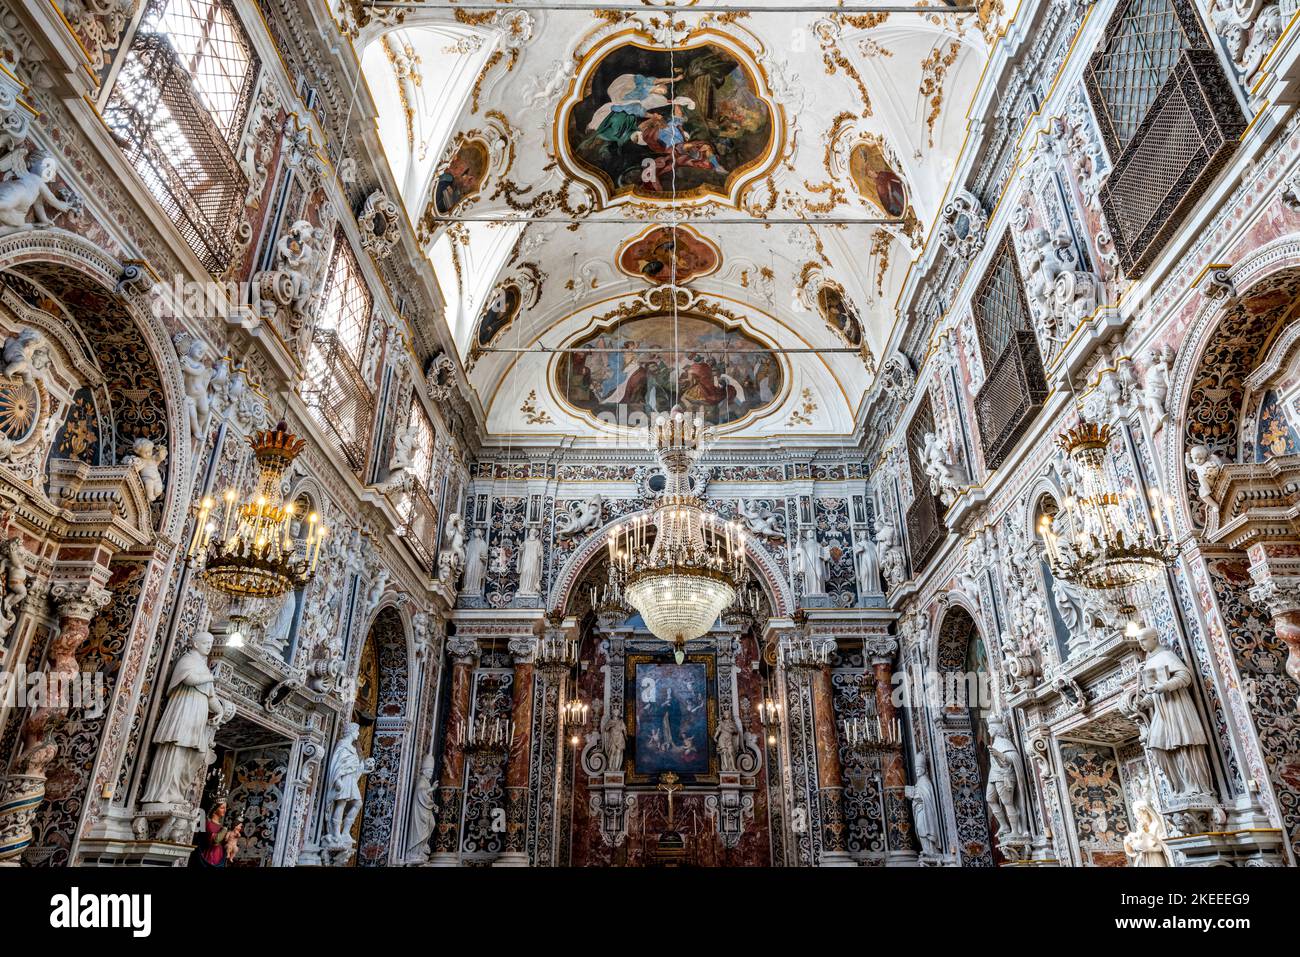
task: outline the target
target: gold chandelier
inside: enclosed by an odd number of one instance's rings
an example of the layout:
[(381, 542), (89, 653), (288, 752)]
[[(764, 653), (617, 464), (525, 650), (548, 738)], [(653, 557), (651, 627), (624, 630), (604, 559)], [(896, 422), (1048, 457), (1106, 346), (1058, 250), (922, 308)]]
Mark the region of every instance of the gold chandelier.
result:
[(234, 487), (223, 492), (219, 517), (214, 514), (216, 503), (210, 496), (201, 501), (188, 554), (202, 563), (199, 578), (204, 585), (241, 602), (279, 597), (311, 580), (327, 530), (314, 511), (306, 517), (308, 532), (301, 542), (292, 535), (291, 525), (297, 516), (295, 504), (284, 505), (281, 490), (284, 473), (303, 449), (306, 441), (290, 433), (282, 420), (274, 429), (260, 430), (247, 438), (259, 469), (258, 482), (250, 497), (240, 503)]
[(1135, 491), (1119, 492), (1107, 483), (1104, 464), (1111, 433), (1109, 425), (1085, 422), (1062, 433), (1056, 441), (1074, 475), (1076, 486), (1067, 491), (1062, 508), (1059, 534), (1055, 518), (1043, 515), (1038, 530), (1044, 540), (1048, 562), (1054, 576), (1087, 590), (1113, 592), (1153, 579), (1175, 559), (1176, 552), (1165, 532), (1158, 501), (1151, 505), (1154, 533), (1138, 520), (1140, 512)]
[(615, 529), (609, 540), (609, 558), (621, 587), (623, 599), (638, 612), (653, 635), (672, 644), (678, 664), (684, 660), (686, 643), (706, 634), (746, 580), (743, 530), (737, 522), (724, 522), (704, 510), (701, 500), (691, 491), (689, 468), (699, 455), (705, 434), (704, 419), (675, 410), (669, 416), (660, 415), (650, 428), (650, 442), (667, 480), (650, 519), (640, 517)]

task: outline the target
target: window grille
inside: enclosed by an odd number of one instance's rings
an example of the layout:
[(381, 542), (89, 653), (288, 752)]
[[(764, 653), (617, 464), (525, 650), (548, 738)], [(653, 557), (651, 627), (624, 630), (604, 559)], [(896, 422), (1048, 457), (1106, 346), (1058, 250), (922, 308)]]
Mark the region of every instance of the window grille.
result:
[(935, 431), (935, 421), (928, 393), (922, 399), (906, 431), (908, 453), (914, 496), (906, 517), (913, 573), (921, 572), (947, 536), (947, 529), (943, 522), (944, 507), (938, 497), (931, 492), (929, 478), (921, 465), (926, 433)]
[(370, 431), (374, 410), (374, 402), (355, 362), (334, 330), (318, 328), (314, 334), (303, 391), (304, 399), (335, 448), (355, 474), (362, 477), (367, 463)]
[(1046, 397), (1047, 390), (1042, 361), (1010, 235), (1006, 233), (1003, 237), (972, 299), (972, 305), (986, 376), (975, 398), (975, 409), (986, 467), (990, 469), (999, 467), (1033, 420)]
[(341, 229), (335, 236), (334, 251), (327, 280), (325, 299), (318, 327), (335, 333), (340, 345), (355, 365), (361, 363), (372, 306), (372, 297), (362, 275), (357, 259)]
[(1099, 195), (1121, 265), (1131, 279), (1143, 273), (1186, 214), (1190, 200), (1199, 195), (1231, 155), (1246, 124), (1234, 92), (1190, 0), (1122, 0), (1108, 24), (1105, 39), (1090, 61), (1084, 78), (1112, 163), (1112, 170)]

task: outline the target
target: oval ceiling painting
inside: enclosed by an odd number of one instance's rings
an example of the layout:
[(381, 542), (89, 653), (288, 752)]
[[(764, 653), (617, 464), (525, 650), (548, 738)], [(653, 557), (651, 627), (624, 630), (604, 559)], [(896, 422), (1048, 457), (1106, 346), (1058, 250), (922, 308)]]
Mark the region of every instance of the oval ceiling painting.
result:
[(618, 255), (617, 264), (626, 275), (642, 278), (655, 285), (669, 283), (684, 285), (696, 278), (716, 271), (721, 263), (721, 256), (716, 246), (686, 226), (657, 226), (624, 246)]
[(624, 42), (603, 54), (594, 54), (576, 83), (580, 92), (560, 116), (569, 155), (582, 171), (596, 177), (608, 197), (628, 195), (652, 199), (689, 199), (713, 194), (729, 198), (736, 181), (773, 156), (774, 110), (760, 93), (758, 75), (731, 49), (709, 42), (672, 51)]
[(657, 413), (670, 411), (676, 403), (714, 425), (726, 425), (766, 409), (781, 400), (786, 377), (781, 363), (767, 345), (736, 329), (729, 329), (712, 319), (693, 315), (654, 315), (627, 320), (594, 332), (570, 346), (555, 364), (555, 392), (570, 405), (610, 425), (642, 427)]
[(908, 210), (908, 199), (906, 183), (890, 164), (879, 144), (872, 142), (867, 142), (856, 145), (849, 156), (850, 174), (857, 189), (861, 195), (887, 215), (893, 217), (903, 217)]

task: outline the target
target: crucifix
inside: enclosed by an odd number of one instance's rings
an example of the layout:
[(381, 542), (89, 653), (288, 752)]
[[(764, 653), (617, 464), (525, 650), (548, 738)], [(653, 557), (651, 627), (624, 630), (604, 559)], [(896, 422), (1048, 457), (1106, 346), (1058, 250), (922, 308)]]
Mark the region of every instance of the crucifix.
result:
[(670, 831), (674, 828), (674, 816), (673, 797), (674, 793), (684, 789), (677, 774), (673, 772), (667, 772), (662, 775), (658, 786), (659, 790), (666, 792), (668, 801), (668, 819), (667, 824)]

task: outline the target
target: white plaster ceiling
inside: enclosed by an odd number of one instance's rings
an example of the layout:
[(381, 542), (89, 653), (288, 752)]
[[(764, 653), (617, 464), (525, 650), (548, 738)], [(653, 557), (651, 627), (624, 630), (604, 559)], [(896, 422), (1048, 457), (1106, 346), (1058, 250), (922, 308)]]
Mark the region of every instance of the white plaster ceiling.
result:
[[(610, 431), (557, 395), (557, 355), (537, 348), (566, 346), (598, 317), (646, 303), (650, 282), (621, 272), (615, 260), (621, 247), (654, 227), (640, 220), (689, 206), (690, 227), (722, 253), (716, 269), (685, 284), (679, 302), (712, 311), (767, 348), (848, 349), (851, 343), (824, 320), (816, 302), (821, 283), (840, 289), (862, 321), (864, 349), (856, 352), (782, 354), (780, 394), (760, 411), (729, 422), (719, 431), (739, 441), (828, 440), (849, 435), (895, 319), (895, 300), (942, 203), (966, 129), (966, 115), (998, 25), (970, 15), (899, 13), (862, 18), (758, 13), (727, 18), (679, 11), (671, 36), (663, 13), (600, 17), (590, 12), (505, 10), (489, 13), (408, 10), (400, 26), (371, 26), (359, 41), (366, 81), (379, 108), (379, 132), (413, 222), (421, 222), (438, 178), (470, 138), (484, 143), (488, 172), (476, 196), (461, 199), (450, 211), (454, 216), (539, 215), (625, 220), (615, 223), (424, 224), (429, 259), (448, 304), (447, 318), (493, 434), (520, 441), (597, 440)], [(707, 41), (745, 67), (771, 118), (772, 144), (747, 173), (730, 178), (731, 195), (685, 198), (664, 187), (658, 196), (608, 198), (575, 155), (558, 119), (587, 95), (599, 103), (616, 65), (593, 74), (608, 53), (626, 42), (687, 53)], [(881, 155), (905, 183), (910, 226), (709, 223), (710, 218), (781, 219), (818, 216), (886, 216), (859, 192), (850, 168), (855, 147), (861, 155)], [(520, 313), (491, 340), (491, 348), (532, 349), (528, 354), (473, 349), (482, 312), (508, 281), (516, 285)], [(669, 88), (676, 97), (693, 92), (685, 79)]]

